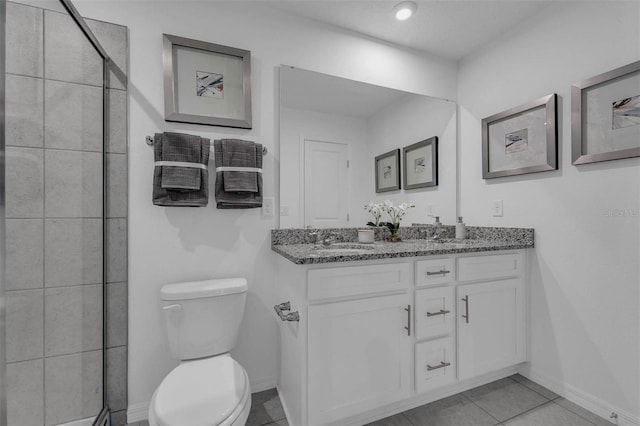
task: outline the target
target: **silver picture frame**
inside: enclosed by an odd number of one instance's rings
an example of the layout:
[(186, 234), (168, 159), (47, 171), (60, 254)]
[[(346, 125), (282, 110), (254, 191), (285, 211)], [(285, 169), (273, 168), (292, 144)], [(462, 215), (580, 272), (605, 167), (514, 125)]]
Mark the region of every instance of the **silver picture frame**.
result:
[(572, 111), (571, 117), (572, 165), (578, 165), (640, 156), (640, 61), (638, 61), (596, 76), (576, 84), (571, 87)]
[(554, 170), (558, 169), (557, 148), (557, 95), (554, 93), (483, 119), (482, 124), (482, 173), (484, 179), (518, 175)]
[(251, 86), (251, 55), (250, 51), (187, 38), (167, 34), (163, 34), (163, 57), (165, 116), (166, 121), (250, 129), (252, 128)]
[(438, 137), (435, 136), (403, 148), (403, 186), (405, 190), (437, 186), (438, 184)]
[(375, 189), (376, 193), (380, 193), (385, 192), (399, 190), (401, 189), (400, 173), (400, 149), (395, 149), (375, 157)]

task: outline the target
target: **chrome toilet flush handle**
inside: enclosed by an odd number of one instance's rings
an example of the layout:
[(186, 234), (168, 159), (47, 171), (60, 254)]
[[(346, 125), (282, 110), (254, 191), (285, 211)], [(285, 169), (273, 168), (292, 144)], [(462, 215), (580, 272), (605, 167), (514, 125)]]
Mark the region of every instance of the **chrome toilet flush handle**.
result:
[(291, 312), (285, 313), (284, 311), (291, 311), (291, 302), (287, 301), (274, 306), (274, 310), (282, 321), (299, 322), (300, 319), (298, 311)]

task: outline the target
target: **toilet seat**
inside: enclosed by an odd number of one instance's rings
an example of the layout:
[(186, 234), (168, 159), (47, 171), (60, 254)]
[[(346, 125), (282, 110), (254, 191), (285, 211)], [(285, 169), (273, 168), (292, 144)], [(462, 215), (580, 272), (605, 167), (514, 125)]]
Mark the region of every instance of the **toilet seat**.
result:
[(243, 367), (227, 354), (209, 358), (185, 362), (180, 365), (170, 372), (157, 389), (151, 402), (150, 411), (150, 419), (160, 426), (195, 425), (201, 426), (210, 425), (234, 425), (238, 419), (240, 424), (244, 424), (250, 407), (250, 388), (246, 372)]

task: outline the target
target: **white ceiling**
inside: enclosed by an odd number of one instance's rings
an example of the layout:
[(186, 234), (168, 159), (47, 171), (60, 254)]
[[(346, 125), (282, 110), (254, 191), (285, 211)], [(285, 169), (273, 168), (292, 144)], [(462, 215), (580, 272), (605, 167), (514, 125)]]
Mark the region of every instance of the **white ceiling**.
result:
[(351, 0), (347, 1), (329, 0), (268, 0), (263, 4), (285, 12), (357, 32), (372, 37), (406, 47), (430, 53), (456, 61), (464, 57), (479, 47), (497, 38), (526, 19), (551, 4), (553, 0), (416, 0), (418, 7), (416, 13), (408, 20), (403, 22), (395, 20), (392, 14), (392, 7), (401, 0), (389, 1)]

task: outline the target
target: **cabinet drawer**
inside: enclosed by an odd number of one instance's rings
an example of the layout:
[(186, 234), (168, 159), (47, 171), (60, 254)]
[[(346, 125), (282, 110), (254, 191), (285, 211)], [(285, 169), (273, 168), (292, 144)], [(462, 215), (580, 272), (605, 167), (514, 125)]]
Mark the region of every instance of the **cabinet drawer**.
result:
[(421, 260), (416, 262), (416, 285), (420, 286), (444, 284), (453, 281), (454, 267), (453, 258), (443, 258), (441, 259), (435, 259)]
[(415, 344), (415, 364), (415, 380), (416, 392), (424, 392), (451, 382), (455, 381), (455, 353), (453, 336)]
[(308, 301), (323, 299), (380, 293), (408, 289), (411, 279), (411, 269), (409, 263), (396, 263), (392, 264), (374, 265), (308, 270)]
[(416, 291), (415, 308), (415, 334), (417, 339), (425, 339), (453, 332), (454, 328), (455, 317), (454, 306), (455, 308), (453, 287), (440, 287), (438, 288), (429, 288)]
[(458, 259), (458, 272), (457, 276), (459, 281), (468, 281), (517, 277), (522, 275), (524, 267), (523, 262), (523, 255), (520, 253), (510, 254), (472, 257), (463, 257)]

